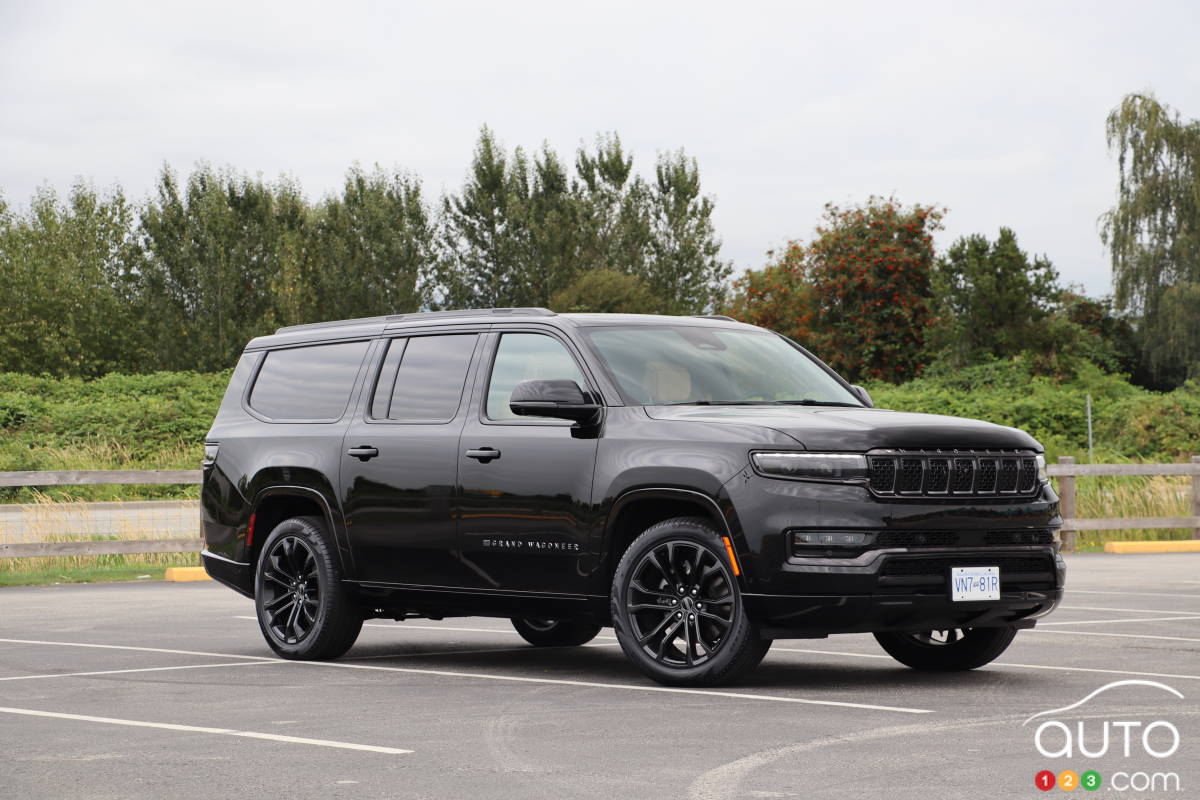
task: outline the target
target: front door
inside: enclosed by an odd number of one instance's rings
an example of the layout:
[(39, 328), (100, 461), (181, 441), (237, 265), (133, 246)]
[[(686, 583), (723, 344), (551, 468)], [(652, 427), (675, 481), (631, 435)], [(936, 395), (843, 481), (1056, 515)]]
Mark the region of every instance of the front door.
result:
[(570, 421), (515, 416), (507, 406), (513, 389), (520, 381), (534, 379), (571, 379), (585, 391), (593, 391), (567, 341), (549, 333), (516, 330), (489, 334), (489, 360), (480, 369), (481, 388), (460, 437), (459, 470), (460, 537), (463, 561), (475, 576), (474, 587), (488, 589), (583, 594), (593, 560), (588, 551), (588, 533), (592, 515), (591, 490), (598, 439), (575, 436)]
[(358, 580), (424, 586), (459, 586), (466, 580), (458, 555), (454, 509), (458, 463), (458, 440), (464, 424), (471, 389), (468, 378), (480, 338), (479, 333), (454, 333), (402, 336), (387, 341), (375, 372), (373, 383), (343, 440), (342, 467), (343, 507)]

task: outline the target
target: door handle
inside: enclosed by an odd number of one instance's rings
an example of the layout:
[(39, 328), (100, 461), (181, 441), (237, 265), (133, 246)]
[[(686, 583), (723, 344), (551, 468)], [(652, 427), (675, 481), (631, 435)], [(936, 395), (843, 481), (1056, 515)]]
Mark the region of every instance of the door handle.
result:
[(351, 456), (359, 459), (364, 462), (374, 457), (378, 456), (379, 452), (377, 448), (370, 446), (359, 446), (348, 449), (347, 454)]
[(489, 447), (475, 449), (470, 449), (465, 452), (466, 457), (478, 460), (482, 463), (487, 463), (493, 460), (501, 457), (501, 452), (497, 449)]

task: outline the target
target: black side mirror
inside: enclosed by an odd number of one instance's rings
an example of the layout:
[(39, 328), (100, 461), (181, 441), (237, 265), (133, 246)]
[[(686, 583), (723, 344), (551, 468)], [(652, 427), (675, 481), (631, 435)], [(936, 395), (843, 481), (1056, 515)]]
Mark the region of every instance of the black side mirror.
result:
[(874, 403), (869, 393), (862, 385), (852, 385), (851, 388), (858, 399), (868, 408), (874, 408)]
[(509, 406), (513, 413), (520, 416), (532, 416), (566, 419), (586, 424), (595, 421), (599, 414), (600, 406), (584, 393), (574, 380), (527, 380), (517, 384), (511, 395)]

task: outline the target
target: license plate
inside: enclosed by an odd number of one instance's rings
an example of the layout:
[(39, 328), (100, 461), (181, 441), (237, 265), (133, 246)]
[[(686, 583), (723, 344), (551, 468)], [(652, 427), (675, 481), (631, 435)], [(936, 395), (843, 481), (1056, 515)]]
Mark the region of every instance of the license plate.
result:
[(952, 567), (950, 576), (952, 601), (983, 601), (1000, 599), (1000, 568), (995, 566), (979, 566), (975, 567)]

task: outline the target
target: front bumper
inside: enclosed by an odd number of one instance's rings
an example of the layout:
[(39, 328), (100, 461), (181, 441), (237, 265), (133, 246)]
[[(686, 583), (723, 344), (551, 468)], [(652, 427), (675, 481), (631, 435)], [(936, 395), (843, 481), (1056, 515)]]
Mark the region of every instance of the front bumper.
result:
[[(1035, 620), (1053, 611), (1062, 600), (1066, 566), (1061, 556), (1048, 547), (1019, 548), (903, 549), (873, 551), (858, 559), (790, 559), (780, 570), (795, 591), (785, 594), (745, 593), (746, 612), (773, 638), (821, 637), (833, 633), (931, 630), (957, 628), (1008, 626), (1032, 627)], [(953, 602), (950, 597), (949, 576), (951, 566), (996, 565), (1001, 567), (1001, 599), (994, 601)]]

